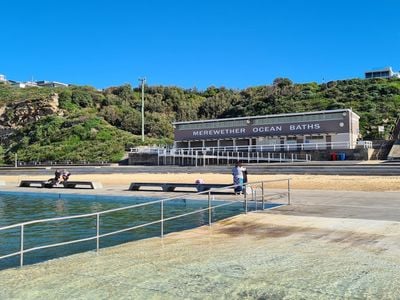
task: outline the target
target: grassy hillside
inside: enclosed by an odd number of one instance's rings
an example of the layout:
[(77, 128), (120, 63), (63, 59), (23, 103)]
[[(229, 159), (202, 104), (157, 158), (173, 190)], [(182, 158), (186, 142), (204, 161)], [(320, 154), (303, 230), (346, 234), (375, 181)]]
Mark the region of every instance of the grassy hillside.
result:
[[(400, 79), (382, 79), (364, 80), (358, 79), (335, 81), (322, 84), (311, 83), (303, 84), (294, 84), (287, 78), (277, 78), (272, 85), (252, 87), (241, 90), (211, 87), (202, 92), (195, 89), (186, 90), (176, 87), (148, 86), (145, 90), (145, 120), (146, 144), (167, 144), (172, 142), (173, 130), (171, 122), (176, 121), (298, 112), (344, 108), (352, 108), (360, 117), (360, 131), (364, 139), (378, 138), (377, 126), (385, 125), (385, 135), (389, 134), (399, 113), (400, 97)], [(79, 86), (64, 88), (35, 88), (17, 89), (5, 84), (0, 84), (0, 105), (10, 105), (21, 101), (47, 99), (56, 92), (60, 109), (57, 114), (44, 114), (34, 122), (30, 122), (16, 129), (15, 134), (1, 141), (0, 156), (3, 151), (7, 160), (12, 160), (15, 152), (23, 160), (65, 160), (118, 161), (123, 155), (124, 149), (130, 146), (140, 145), (141, 123), (140, 111), (141, 107), (140, 90), (127, 85), (109, 88), (103, 91), (98, 91), (91, 87)], [(13, 112), (9, 109), (7, 117), (11, 121), (19, 116), (12, 116)]]

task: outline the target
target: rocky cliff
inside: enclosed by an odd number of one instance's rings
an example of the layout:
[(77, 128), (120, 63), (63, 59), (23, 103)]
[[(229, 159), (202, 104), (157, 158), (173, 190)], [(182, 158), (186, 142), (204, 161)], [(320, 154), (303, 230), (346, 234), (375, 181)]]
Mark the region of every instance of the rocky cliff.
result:
[(49, 97), (45, 99), (23, 100), (17, 102), (9, 103), (1, 107), (0, 108), (0, 130), (11, 130), (20, 128), (24, 126), (29, 123), (37, 121), (44, 116), (56, 114), (60, 115), (63, 113), (59, 108), (59, 99), (58, 94), (54, 93)]

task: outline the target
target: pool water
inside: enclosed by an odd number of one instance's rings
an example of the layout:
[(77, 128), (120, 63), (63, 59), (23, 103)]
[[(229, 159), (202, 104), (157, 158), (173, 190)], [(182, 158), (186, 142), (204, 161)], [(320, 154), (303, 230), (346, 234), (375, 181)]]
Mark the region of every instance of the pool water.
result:
[[(156, 198), (128, 197), (59, 195), (61, 194), (37, 195), (0, 194), (0, 227), (35, 220), (91, 213), (157, 200)], [(96, 216), (90, 217), (27, 225), (24, 229), (24, 249), (79, 239), (92, 237), (96, 235)], [(100, 234), (103, 234), (159, 220), (161, 208), (159, 203), (105, 214), (100, 216)], [(96, 239), (79, 243), (37, 250), (24, 254), (24, 264), (30, 264), (85, 251), (96, 249)], [(160, 236), (160, 223), (109, 236), (100, 239), (100, 248), (107, 247), (127, 242), (150, 237)], [(192, 228), (208, 224), (208, 212), (204, 211), (187, 216), (164, 222), (164, 234)], [(164, 218), (170, 217), (208, 207), (208, 201), (188, 199), (179, 199), (170, 201), (164, 203)], [(0, 257), (20, 250), (20, 227), (0, 231)], [(212, 222), (239, 214), (244, 211), (243, 203), (238, 202), (212, 210)], [(19, 266), (19, 255), (0, 260), (0, 269)], [(224, 203), (220, 201), (213, 201), (212, 206)], [(268, 207), (277, 206), (268, 203)], [(249, 205), (249, 210), (253, 209)]]

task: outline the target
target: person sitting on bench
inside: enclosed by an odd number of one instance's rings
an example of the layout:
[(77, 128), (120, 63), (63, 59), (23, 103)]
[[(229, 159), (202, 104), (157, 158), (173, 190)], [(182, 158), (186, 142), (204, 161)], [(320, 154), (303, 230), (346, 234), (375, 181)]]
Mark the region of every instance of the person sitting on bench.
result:
[(70, 172), (64, 169), (62, 173), (62, 181), (63, 179), (62, 183), (63, 183), (67, 182), (71, 174)]
[(202, 186), (205, 182), (204, 180), (200, 178), (201, 179), (197, 179), (195, 182), (197, 191), (200, 192), (204, 191), (204, 187)]
[(55, 172), (55, 174), (54, 178), (50, 178), (48, 181), (48, 184), (51, 186), (57, 186), (60, 182), (60, 180), (62, 173), (61, 171), (57, 169)]

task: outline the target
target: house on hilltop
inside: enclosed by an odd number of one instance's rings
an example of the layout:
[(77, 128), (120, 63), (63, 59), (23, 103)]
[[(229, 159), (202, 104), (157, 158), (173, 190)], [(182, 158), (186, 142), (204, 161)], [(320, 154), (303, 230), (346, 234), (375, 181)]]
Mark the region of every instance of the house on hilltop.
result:
[(367, 71), (365, 73), (365, 79), (380, 78), (400, 78), (400, 74), (399, 72), (395, 72), (391, 69), (393, 68), (389, 66), (384, 68)]
[(60, 82), (52, 81), (36, 81), (36, 83), (38, 86), (53, 87), (68, 87), (68, 84)]
[(14, 87), (20, 88), (33, 87), (67, 87), (70, 85), (65, 83), (54, 81), (44, 81), (46, 80), (38, 81), (28, 81), (24, 82), (13, 80), (7, 80), (5, 76), (5, 75), (0, 74), (0, 82), (4, 82), (9, 84)]

